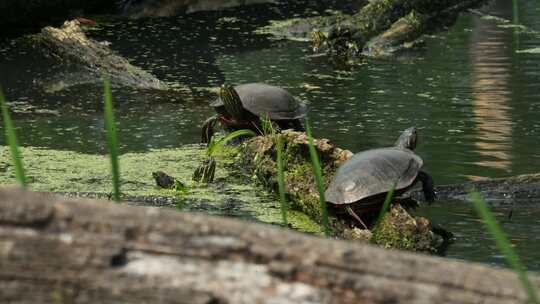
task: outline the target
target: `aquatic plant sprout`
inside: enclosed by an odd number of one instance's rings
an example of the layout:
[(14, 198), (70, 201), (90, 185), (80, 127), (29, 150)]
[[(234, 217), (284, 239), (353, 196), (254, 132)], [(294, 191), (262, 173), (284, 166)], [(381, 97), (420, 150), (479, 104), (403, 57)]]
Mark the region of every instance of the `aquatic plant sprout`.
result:
[(105, 123), (107, 139), (107, 143), (110, 157), (113, 187), (112, 197), (114, 201), (119, 202), (120, 200), (120, 181), (119, 164), (118, 157), (119, 159), (118, 147), (115, 123), (112, 101), (112, 96), (109, 80), (105, 78), (103, 79), (104, 89), (104, 101)]
[(230, 133), (218, 140), (210, 140), (212, 141), (208, 144), (207, 151), (207, 155), (209, 156), (213, 156), (229, 141), (238, 137), (253, 137), (257, 135), (254, 131), (247, 129), (240, 129), (242, 130), (237, 130)]
[(316, 182), (319, 192), (320, 206), (322, 214), (322, 221), (325, 235), (330, 236), (329, 224), (328, 213), (325, 196), (325, 190), (321, 167), (318, 155), (314, 146), (314, 143), (309, 124), (309, 121), (306, 117), (305, 122), (306, 132), (308, 137), (308, 141), (311, 160)]
[(215, 173), (216, 163), (214, 155), (219, 152), (226, 143), (236, 138), (241, 137), (249, 137), (256, 136), (256, 133), (251, 130), (247, 129), (242, 129), (231, 132), (224, 137), (218, 140), (212, 138), (208, 144), (206, 151), (207, 157), (201, 164), (194, 172), (193, 176), (193, 180), (198, 182), (209, 183), (213, 182)]
[(532, 285), (526, 273), (526, 269), (520, 261), (518, 256), (510, 244), (506, 235), (489, 209), (479, 193), (476, 190), (472, 189), (468, 192), (470, 197), (473, 202), (477, 212), (481, 218), (482, 218), (487, 229), (494, 239), (499, 249), (503, 254), (508, 263), (516, 273), (528, 295), (529, 301), (531, 303), (539, 304), (536, 288)]
[(23, 188), (27, 188), (27, 180), (26, 178), (22, 160), (22, 157), (20, 153), (15, 130), (13, 123), (9, 114), (8, 108), (3, 94), (2, 88), (0, 86), (0, 106), (4, 123), (5, 133), (6, 139), (10, 148), (10, 151), (15, 169), (15, 174), (18, 182)]

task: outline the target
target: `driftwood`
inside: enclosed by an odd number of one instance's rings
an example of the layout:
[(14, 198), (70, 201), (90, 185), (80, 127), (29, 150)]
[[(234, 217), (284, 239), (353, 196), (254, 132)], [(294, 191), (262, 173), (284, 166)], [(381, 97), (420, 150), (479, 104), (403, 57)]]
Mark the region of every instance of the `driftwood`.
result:
[[(435, 188), (439, 200), (449, 200), (470, 201), (469, 192), (472, 189), (479, 191), (483, 196), (486, 201), (492, 204), (523, 204), (540, 201), (540, 173), (535, 174), (527, 174), (504, 178), (499, 178), (468, 182), (459, 184), (445, 185), (438, 186)], [(414, 196), (419, 196), (422, 194), (418, 192)]]
[(103, 75), (109, 77), (112, 84), (116, 85), (134, 87), (140, 89), (166, 90), (168, 86), (149, 73), (131, 64), (128, 60), (116, 54), (108, 47), (107, 43), (99, 42), (87, 37), (80, 27), (79, 21), (75, 20), (65, 22), (60, 28), (46, 27), (39, 34), (33, 35), (28, 38), (32, 45), (45, 55), (55, 59), (64, 64), (70, 64), (81, 68), (86, 74), (93, 75), (85, 77), (99, 81)]
[[(314, 237), (265, 225), (163, 209), (124, 206), (91, 200), (68, 200), (59, 197), (2, 189), (0, 196), (0, 303), (370, 303), (526, 303), (526, 295), (514, 273), (482, 265), (396, 251), (389, 251), (367, 245)], [(540, 286), (540, 278), (532, 277), (534, 286)]]

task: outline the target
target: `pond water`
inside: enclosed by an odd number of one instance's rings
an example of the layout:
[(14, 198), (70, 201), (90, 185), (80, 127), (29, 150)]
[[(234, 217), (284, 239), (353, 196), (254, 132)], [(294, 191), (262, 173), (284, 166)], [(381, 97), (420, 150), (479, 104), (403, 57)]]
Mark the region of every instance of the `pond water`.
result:
[[(213, 112), (206, 103), (214, 97), (208, 90), (224, 83), (264, 82), (284, 87), (308, 103), (315, 136), (329, 138), (340, 146), (355, 152), (370, 148), (391, 145), (403, 129), (413, 125), (422, 129), (418, 151), (438, 185), (488, 177), (500, 177), (540, 171), (540, 120), (540, 54), (533, 49), (540, 47), (540, 10), (534, 1), (518, 1), (517, 15), (512, 13), (512, 1), (498, 0), (482, 10), (495, 18), (488, 18), (473, 14), (462, 16), (450, 31), (426, 37), (425, 44), (420, 50), (385, 60), (362, 59), (354, 64), (346, 64), (325, 56), (313, 54), (306, 43), (278, 40), (252, 32), (273, 19), (316, 15), (328, 8), (309, 3), (287, 8), (284, 4), (258, 6), (231, 11), (195, 14), (187, 17), (135, 20), (103, 19), (101, 28), (87, 33), (95, 39), (110, 41), (114, 50), (173, 85), (188, 87), (190, 92), (176, 95), (135, 91), (121, 88), (114, 90), (122, 153), (141, 152), (155, 148), (172, 148), (199, 141), (201, 122)], [(81, 85), (58, 91), (52, 90), (59, 79), (85, 77), (77, 74), (65, 76), (65, 71), (10, 40), (0, 40), (0, 81), (12, 106), (18, 108), (15, 117), (21, 145), (99, 154), (105, 152), (100, 86), (91, 84)], [(453, 230), (457, 238), (448, 256), (498, 264), (503, 262), (469, 205), (443, 202), (418, 211)], [(540, 270), (540, 265), (536, 260), (540, 251), (538, 211), (518, 210), (504, 225), (530, 269)], [(497, 214), (504, 215), (508, 211), (496, 209)]]

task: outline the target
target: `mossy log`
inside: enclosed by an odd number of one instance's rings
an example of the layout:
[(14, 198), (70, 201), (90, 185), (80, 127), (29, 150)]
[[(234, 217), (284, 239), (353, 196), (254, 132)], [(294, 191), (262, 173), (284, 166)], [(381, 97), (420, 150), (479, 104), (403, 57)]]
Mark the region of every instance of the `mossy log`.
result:
[[(329, 222), (335, 236), (368, 241), (387, 247), (419, 251), (436, 252), (444, 248), (447, 244), (445, 238), (434, 233), (428, 220), (424, 218), (414, 218), (403, 208), (398, 205), (392, 207), (378, 226), (373, 228), (372, 232), (358, 229), (358, 222), (341, 208), (335, 208), (328, 203), (330, 217)], [(283, 138), (284, 146), (285, 190), (293, 208), (308, 214), (312, 219), (320, 223), (322, 216), (318, 189), (315, 181), (308, 148), (308, 140), (305, 133), (290, 130), (286, 130), (279, 135)], [(272, 190), (277, 190), (276, 138), (272, 136), (260, 136), (249, 140), (243, 146), (240, 159), (252, 173), (264, 184)], [(327, 187), (339, 166), (354, 154), (350, 151), (336, 147), (327, 139), (315, 139), (314, 143), (321, 161), (323, 176)]]
[[(377, 248), (368, 245), (321, 238), (284, 230), (276, 227), (199, 214), (185, 213), (164, 209), (123, 206), (105, 202), (68, 199), (15, 190), (1, 189), (0, 197), (0, 303), (309, 303), (491, 303), (526, 303), (526, 295), (515, 273), (482, 265)], [(540, 277), (530, 276), (534, 286), (540, 287)]]
[(316, 49), (326, 50), (339, 55), (356, 55), (360, 53), (364, 55), (377, 57), (391, 54), (397, 50), (410, 47), (423, 35), (451, 25), (455, 22), (457, 16), (471, 8), (477, 7), (487, 2), (487, 0), (443, 0), (439, 1), (425, 0), (367, 0), (357, 13), (350, 15), (340, 13), (328, 16), (320, 16), (308, 18), (298, 18), (285, 21), (275, 22), (269, 26), (259, 29), (259, 32), (272, 34), (281, 38), (297, 40), (312, 40), (311, 35), (316, 31), (320, 31), (325, 34), (326, 38), (323, 44), (326, 48), (318, 45)]
[(133, 87), (140, 89), (167, 90), (168, 86), (149, 73), (131, 64), (128, 60), (116, 54), (108, 47), (107, 43), (96, 41), (87, 37), (81, 28), (80, 23), (76, 20), (66, 21), (60, 28), (50, 27), (46, 27), (42, 29), (41, 33), (29, 36), (25, 40), (35, 48), (46, 56), (55, 59), (60, 63), (73, 65), (82, 69), (92, 76), (98, 81), (104, 76), (108, 77), (113, 85)]
[[(377, 0), (369, 4), (356, 16), (363, 16), (360, 18), (353, 17), (354, 20), (362, 20), (357, 24), (365, 38), (370, 39), (363, 47), (363, 53), (372, 56), (381, 56), (390, 54), (397, 50), (407, 48), (414, 44), (415, 41), (428, 32), (433, 32), (441, 28), (454, 24), (457, 17), (460, 13), (472, 8), (477, 7), (488, 1), (484, 0), (457, 0), (435, 1), (424, 0), (410, 1), (388, 1), (386, 0), (378, 2), (394, 2), (387, 4), (390, 6), (381, 11), (369, 8), (377, 5)], [(373, 22), (374, 17), (378, 22)], [(383, 16), (389, 16), (386, 20)]]

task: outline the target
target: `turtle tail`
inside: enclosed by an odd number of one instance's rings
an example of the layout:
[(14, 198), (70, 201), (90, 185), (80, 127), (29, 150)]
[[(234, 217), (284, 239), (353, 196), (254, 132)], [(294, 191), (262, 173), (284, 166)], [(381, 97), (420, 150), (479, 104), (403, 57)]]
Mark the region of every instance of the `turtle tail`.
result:
[(368, 228), (367, 226), (361, 219), (352, 209), (350, 206), (346, 206), (346, 211), (354, 218), (364, 227), (364, 229), (368, 230)]

